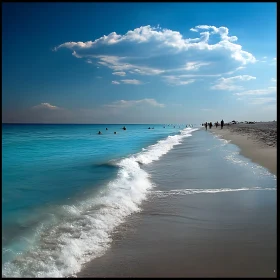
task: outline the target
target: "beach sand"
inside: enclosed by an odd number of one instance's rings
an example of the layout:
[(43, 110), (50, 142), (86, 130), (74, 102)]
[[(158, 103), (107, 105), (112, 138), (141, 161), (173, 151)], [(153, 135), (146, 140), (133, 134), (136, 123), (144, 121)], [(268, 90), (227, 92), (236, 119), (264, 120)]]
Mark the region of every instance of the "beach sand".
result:
[[(81, 277), (231, 277), (277, 277), (276, 262), (277, 249), (276, 244), (276, 191), (243, 191), (215, 193), (204, 193), (184, 195), (170, 194), (171, 190), (200, 189), (239, 188), (249, 186), (276, 187), (276, 180), (269, 175), (258, 175), (250, 165), (241, 165), (232, 163), (224, 159), (223, 149), (227, 148), (234, 153), (238, 150), (235, 146), (225, 144), (206, 131), (202, 130), (197, 132), (197, 136), (188, 138), (183, 144), (177, 146), (160, 160), (151, 165), (145, 167), (156, 187), (147, 201), (143, 203), (141, 207), (142, 211), (132, 215), (114, 232), (112, 245), (104, 255), (85, 265), (83, 270), (76, 276)], [(162, 192), (168, 196), (158, 196)]]
[(268, 169), (272, 174), (277, 175), (277, 122), (261, 122), (253, 124), (236, 124), (228, 126), (226, 125), (222, 130), (219, 126), (218, 128), (213, 127), (207, 130), (216, 134), (221, 135), (224, 139), (229, 140), (234, 144), (238, 146), (241, 150), (241, 154), (250, 159), (254, 162)]

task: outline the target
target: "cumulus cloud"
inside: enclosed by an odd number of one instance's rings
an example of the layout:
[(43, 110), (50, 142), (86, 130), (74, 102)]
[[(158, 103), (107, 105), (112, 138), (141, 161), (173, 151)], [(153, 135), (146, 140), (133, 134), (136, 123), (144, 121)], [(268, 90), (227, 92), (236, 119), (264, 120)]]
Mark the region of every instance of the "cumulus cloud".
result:
[(124, 72), (114, 72), (111, 74), (120, 76), (124, 76), (127, 74)]
[(269, 87), (265, 89), (259, 89), (243, 91), (243, 92), (236, 93), (234, 94), (238, 96), (253, 95), (267, 95), (275, 93), (276, 95), (276, 87)]
[(112, 84), (116, 84), (117, 85), (121, 83), (117, 81), (116, 81), (112, 81)]
[[(178, 75), (193, 71), (204, 71), (199, 74), (217, 74), (217, 72), (228, 72), (247, 64), (256, 62), (256, 58), (250, 53), (244, 50), (241, 45), (235, 42), (239, 39), (235, 36), (230, 36), (228, 27), (218, 27), (206, 25), (199, 25), (191, 29), (199, 37), (189, 38), (185, 38), (180, 32), (164, 28), (147, 25), (128, 31), (122, 35), (115, 32), (103, 36), (92, 41), (80, 42), (66, 42), (59, 45), (54, 48), (55, 51), (65, 48), (70, 49), (75, 57), (89, 59), (97, 65), (109, 68), (116, 73), (124, 72), (134, 75), (147, 75), (151, 76), (172, 75)], [(213, 35), (217, 42), (211, 43)]]
[(144, 99), (140, 100), (122, 100), (116, 101), (110, 104), (104, 105), (105, 107), (118, 108), (125, 108), (132, 107), (140, 105), (149, 105), (154, 107), (158, 107), (162, 108), (166, 106), (165, 105), (157, 102), (155, 99)]
[(50, 104), (51, 103), (42, 103), (38, 105), (31, 107), (34, 109), (42, 109), (55, 110), (62, 109), (58, 107)]
[(234, 84), (237, 82), (244, 81), (254, 80), (257, 78), (249, 75), (238, 75), (240, 76), (236, 76), (227, 78), (219, 78), (215, 85), (211, 87), (211, 89), (218, 90), (227, 90), (231, 91), (238, 90), (242, 90), (243, 88), (243, 86), (238, 85)]

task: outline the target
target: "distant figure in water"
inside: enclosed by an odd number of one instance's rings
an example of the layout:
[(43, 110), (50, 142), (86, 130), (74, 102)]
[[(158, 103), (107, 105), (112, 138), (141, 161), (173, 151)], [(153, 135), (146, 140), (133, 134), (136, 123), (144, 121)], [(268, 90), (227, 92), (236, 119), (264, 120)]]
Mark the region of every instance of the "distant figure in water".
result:
[(175, 126), (174, 127), (175, 129)]
[(155, 127), (151, 128), (154, 129), (154, 128)]
[(108, 130), (108, 128), (105, 129)]
[(223, 129), (224, 123), (223, 119), (221, 122), (221, 129)]
[(208, 125), (206, 121), (205, 126), (206, 131), (207, 129), (207, 127)]
[(126, 127), (125, 126), (121, 129), (126, 130)]
[(212, 126), (212, 122), (209, 123), (209, 127), (211, 130)]
[(150, 127), (147, 129), (152, 129)]
[(98, 133), (99, 135), (102, 134), (100, 130)]
[(215, 124), (216, 129), (218, 126), (218, 120)]
[(116, 132), (113, 133), (116, 134)]
[(165, 126), (164, 127), (165, 129)]

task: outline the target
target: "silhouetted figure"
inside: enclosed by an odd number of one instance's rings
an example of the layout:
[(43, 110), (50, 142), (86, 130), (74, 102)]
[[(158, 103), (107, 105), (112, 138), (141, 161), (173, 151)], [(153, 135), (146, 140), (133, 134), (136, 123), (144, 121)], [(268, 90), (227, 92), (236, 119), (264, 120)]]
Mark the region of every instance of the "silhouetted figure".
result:
[(108, 128), (105, 129), (108, 130)]
[(98, 133), (99, 135), (102, 134), (100, 130)]
[(207, 129), (208, 123), (206, 121), (205, 126), (206, 131)]
[(150, 127), (147, 129), (152, 129)]
[(223, 119), (221, 122), (221, 129), (223, 129), (224, 123)]
[(113, 133), (116, 134), (116, 132)]
[(212, 122), (209, 123), (209, 127), (211, 130), (212, 126)]
[(121, 129), (126, 130), (126, 127), (125, 126)]

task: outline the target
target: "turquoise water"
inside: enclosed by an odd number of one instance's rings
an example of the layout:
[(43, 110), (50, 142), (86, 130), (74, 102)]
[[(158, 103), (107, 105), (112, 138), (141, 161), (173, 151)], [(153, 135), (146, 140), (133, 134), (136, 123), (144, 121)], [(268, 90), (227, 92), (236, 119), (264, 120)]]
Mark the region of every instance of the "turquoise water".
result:
[[(3, 259), (2, 264), (5, 276), (66, 276), (80, 269), (81, 264), (103, 253), (110, 244), (110, 232), (130, 214), (139, 210), (139, 205), (146, 196), (147, 190), (152, 187), (149, 176), (140, 166), (157, 160), (174, 146), (179, 144), (182, 138), (191, 136), (191, 132), (197, 130), (181, 125), (172, 126), (154, 125), (125, 125), (127, 130), (122, 130), (122, 125), (10, 125), (2, 124), (2, 253)], [(103, 135), (96, 135), (100, 129)]]

